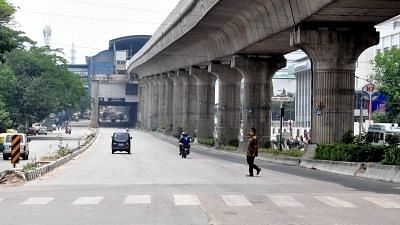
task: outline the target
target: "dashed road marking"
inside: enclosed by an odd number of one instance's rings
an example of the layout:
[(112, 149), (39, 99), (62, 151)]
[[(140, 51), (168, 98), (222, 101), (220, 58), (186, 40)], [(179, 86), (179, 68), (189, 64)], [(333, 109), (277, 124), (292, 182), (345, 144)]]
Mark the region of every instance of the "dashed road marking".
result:
[(304, 207), (304, 205), (303, 204), (299, 202), (291, 196), (283, 195), (268, 195), (268, 199), (269, 197), (274, 203), (275, 204), (279, 207)]
[(400, 203), (385, 197), (363, 197), (363, 199), (373, 203), (383, 208), (400, 208)]
[(20, 204), (22, 205), (46, 205), (53, 200), (55, 199), (53, 198), (42, 198), (33, 197), (29, 198), (25, 201)]
[(131, 195), (127, 196), (124, 202), (124, 204), (150, 204), (151, 202), (151, 196), (149, 195)]
[(252, 206), (252, 203), (247, 200), (245, 196), (241, 195), (222, 195), (222, 197), (227, 206)]
[(100, 203), (100, 201), (102, 201), (104, 197), (102, 196), (96, 196), (94, 197), (81, 197), (75, 200), (72, 204), (75, 205), (96, 205)]
[(340, 208), (338, 207), (347, 208), (355, 208), (357, 207), (353, 204), (347, 201), (339, 199), (334, 197), (328, 196), (315, 196), (316, 199), (332, 207)]
[(199, 198), (198, 199), (197, 195), (174, 195), (174, 201), (175, 205), (180, 206), (194, 206), (199, 205), (201, 204)]

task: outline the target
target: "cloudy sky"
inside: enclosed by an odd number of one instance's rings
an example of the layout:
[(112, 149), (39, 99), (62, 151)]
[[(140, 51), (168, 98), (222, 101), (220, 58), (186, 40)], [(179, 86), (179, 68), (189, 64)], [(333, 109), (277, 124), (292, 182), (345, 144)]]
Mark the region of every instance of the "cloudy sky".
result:
[(91, 56), (103, 50), (108, 48), (108, 41), (118, 37), (130, 35), (152, 35), (177, 4), (180, 0), (115, 0), (111, 1), (107, 0), (10, 0), (8, 1), (18, 8), (15, 15), (14, 28), (25, 32), (27, 36), (37, 42), (39, 46), (44, 45), (43, 30), (46, 25), (50, 25), (52, 30), (51, 37), (51, 48), (63, 48), (67, 58), (70, 62), (72, 43), (75, 43), (76, 55), (76, 63), (85, 63), (85, 56)]

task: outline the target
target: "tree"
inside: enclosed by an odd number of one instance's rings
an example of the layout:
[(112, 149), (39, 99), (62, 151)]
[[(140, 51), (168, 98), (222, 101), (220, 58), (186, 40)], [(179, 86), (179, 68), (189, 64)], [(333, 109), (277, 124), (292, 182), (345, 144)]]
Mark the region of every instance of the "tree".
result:
[(5, 0), (0, 0), (0, 61), (4, 63), (4, 54), (16, 48), (22, 47), (25, 42), (33, 44), (33, 41), (23, 35), (24, 33), (20, 31), (16, 31), (8, 27), (9, 26), (9, 22), (13, 19), (13, 15), (16, 10), (13, 5), (12, 5)]
[(29, 49), (16, 49), (6, 54), (6, 63), (0, 71), (0, 80), (13, 75), (16, 79), (10, 79), (7, 84), (9, 91), (0, 94), (6, 102), (9, 112), (11, 113), (14, 127), (20, 125), (44, 120), (50, 113), (65, 110), (71, 111), (80, 109), (81, 99), (86, 96), (86, 92), (79, 78), (74, 74), (67, 70), (66, 60), (58, 56), (59, 50), (53, 50), (47, 47), (36, 47), (34, 46)]
[(395, 121), (400, 122), (398, 116), (400, 112), (399, 106), (400, 100), (400, 50), (394, 48), (384, 53), (378, 53), (372, 63), (373, 63), (375, 73), (372, 77), (373, 81), (377, 86), (378, 90), (387, 96), (388, 101), (385, 105), (389, 110), (387, 117), (388, 117), (389, 121), (393, 122)]

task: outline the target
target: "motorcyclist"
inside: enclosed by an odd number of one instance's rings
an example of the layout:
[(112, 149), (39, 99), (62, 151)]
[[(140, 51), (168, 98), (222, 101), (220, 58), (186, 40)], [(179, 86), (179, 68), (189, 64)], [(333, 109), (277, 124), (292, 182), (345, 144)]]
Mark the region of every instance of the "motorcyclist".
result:
[(190, 149), (190, 137), (186, 132), (182, 132), (182, 134), (179, 139), (179, 153), (181, 156), (182, 152), (183, 146), (187, 146), (185, 145), (189, 146)]

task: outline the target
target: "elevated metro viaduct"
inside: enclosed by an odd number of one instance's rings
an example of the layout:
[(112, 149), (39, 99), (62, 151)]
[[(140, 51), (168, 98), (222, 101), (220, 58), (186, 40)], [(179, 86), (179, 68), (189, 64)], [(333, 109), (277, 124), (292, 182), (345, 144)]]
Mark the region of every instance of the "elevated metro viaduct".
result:
[[(312, 111), (321, 110), (321, 115), (312, 114), (311, 137), (313, 143), (338, 143), (345, 132), (353, 129), (354, 82), (355, 64), (358, 57), (365, 49), (378, 43), (379, 35), (374, 26), (400, 13), (400, 1), (394, 0), (231, 0), (182, 0), (149, 41), (129, 62), (128, 71), (140, 75), (140, 85), (141, 121), (145, 128), (170, 127), (174, 130), (181, 127), (191, 133), (197, 128), (197, 137), (204, 138), (212, 136), (214, 112), (214, 85), (217, 78), (220, 82), (219, 102), (221, 110), (217, 132), (219, 144), (227, 144), (239, 136), (240, 110), (242, 110), (244, 131), (251, 127), (257, 127), (260, 144), (270, 142), (270, 99), (272, 91), (272, 75), (287, 64), (283, 55), (299, 49), (305, 50), (312, 62)], [(240, 81), (244, 77), (244, 97), (242, 107), (240, 103)]]

